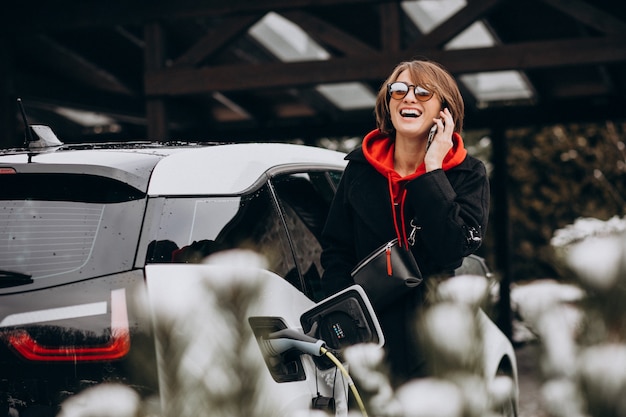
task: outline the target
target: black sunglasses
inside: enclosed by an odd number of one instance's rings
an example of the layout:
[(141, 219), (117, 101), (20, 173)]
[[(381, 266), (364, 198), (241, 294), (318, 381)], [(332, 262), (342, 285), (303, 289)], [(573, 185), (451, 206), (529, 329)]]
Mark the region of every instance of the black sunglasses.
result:
[(394, 82), (389, 84), (388, 85), (388, 92), (391, 98), (398, 100), (402, 99), (407, 95), (411, 88), (413, 88), (415, 97), (418, 101), (425, 102), (429, 100), (434, 96), (434, 92), (426, 89), (420, 86), (410, 85), (404, 82)]

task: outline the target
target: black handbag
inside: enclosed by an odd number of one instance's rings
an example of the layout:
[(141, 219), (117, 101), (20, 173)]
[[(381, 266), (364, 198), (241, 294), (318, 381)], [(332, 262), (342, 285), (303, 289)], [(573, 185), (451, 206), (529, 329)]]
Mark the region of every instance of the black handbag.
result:
[(386, 243), (368, 255), (352, 270), (351, 275), (355, 283), (361, 286), (365, 291), (375, 309), (383, 309), (390, 303), (420, 284), (423, 280), (421, 272), (410, 250), (400, 247), (397, 238)]

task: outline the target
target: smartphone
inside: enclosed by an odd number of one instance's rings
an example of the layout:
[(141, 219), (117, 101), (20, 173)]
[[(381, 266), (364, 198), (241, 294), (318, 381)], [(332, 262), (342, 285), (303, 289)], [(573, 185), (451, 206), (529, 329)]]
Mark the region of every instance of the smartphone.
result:
[(430, 130), (428, 135), (426, 151), (428, 151), (429, 148), (432, 143), (433, 140), (437, 130), (437, 126), (435, 123)]

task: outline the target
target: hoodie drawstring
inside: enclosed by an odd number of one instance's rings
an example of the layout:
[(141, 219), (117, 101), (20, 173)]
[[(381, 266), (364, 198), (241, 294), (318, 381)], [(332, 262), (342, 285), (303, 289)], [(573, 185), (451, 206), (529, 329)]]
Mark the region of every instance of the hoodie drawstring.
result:
[(406, 233), (406, 228), (404, 211), (405, 203), (407, 192), (406, 188), (402, 188), (402, 193), (400, 203), (400, 209), (401, 213), (400, 214), (402, 225), (402, 232), (403, 242), (407, 251), (409, 248), (409, 244), (408, 239)]
[(400, 208), (401, 228), (399, 227), (398, 222), (398, 217), (396, 209), (397, 205), (394, 198), (393, 185), (391, 173), (387, 176), (393, 217), (394, 227), (400, 248), (404, 246), (408, 250), (409, 246), (408, 239), (406, 235), (406, 227), (404, 215), (404, 209), (407, 192), (406, 188), (401, 187), (401, 192), (399, 204)]

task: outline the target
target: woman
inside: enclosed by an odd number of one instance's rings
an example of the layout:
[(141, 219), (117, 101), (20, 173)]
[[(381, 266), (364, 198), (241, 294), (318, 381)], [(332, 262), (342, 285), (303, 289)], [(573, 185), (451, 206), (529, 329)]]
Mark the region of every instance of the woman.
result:
[[(489, 185), (484, 164), (466, 153), (461, 135), (464, 113), (463, 101), (454, 78), (441, 66), (433, 62), (416, 60), (399, 64), (380, 88), (375, 107), (377, 128), (366, 135), (361, 146), (345, 157), (349, 161), (340, 183), (323, 232), (324, 245), (322, 264), (325, 270), (322, 282), (328, 295), (353, 284), (350, 272), (358, 262), (383, 244), (397, 237), (402, 246), (411, 250), (426, 281), (437, 275), (451, 276), (466, 256), (476, 251), (480, 245), (487, 226), (489, 199)], [(401, 295), (389, 306), (377, 312), (386, 340), (385, 346), (393, 383), (397, 385), (409, 379), (427, 375), (427, 369), (415, 338), (415, 316), (423, 302), (425, 284), (414, 291)], [(434, 125), (437, 130), (429, 145), (429, 133)]]

